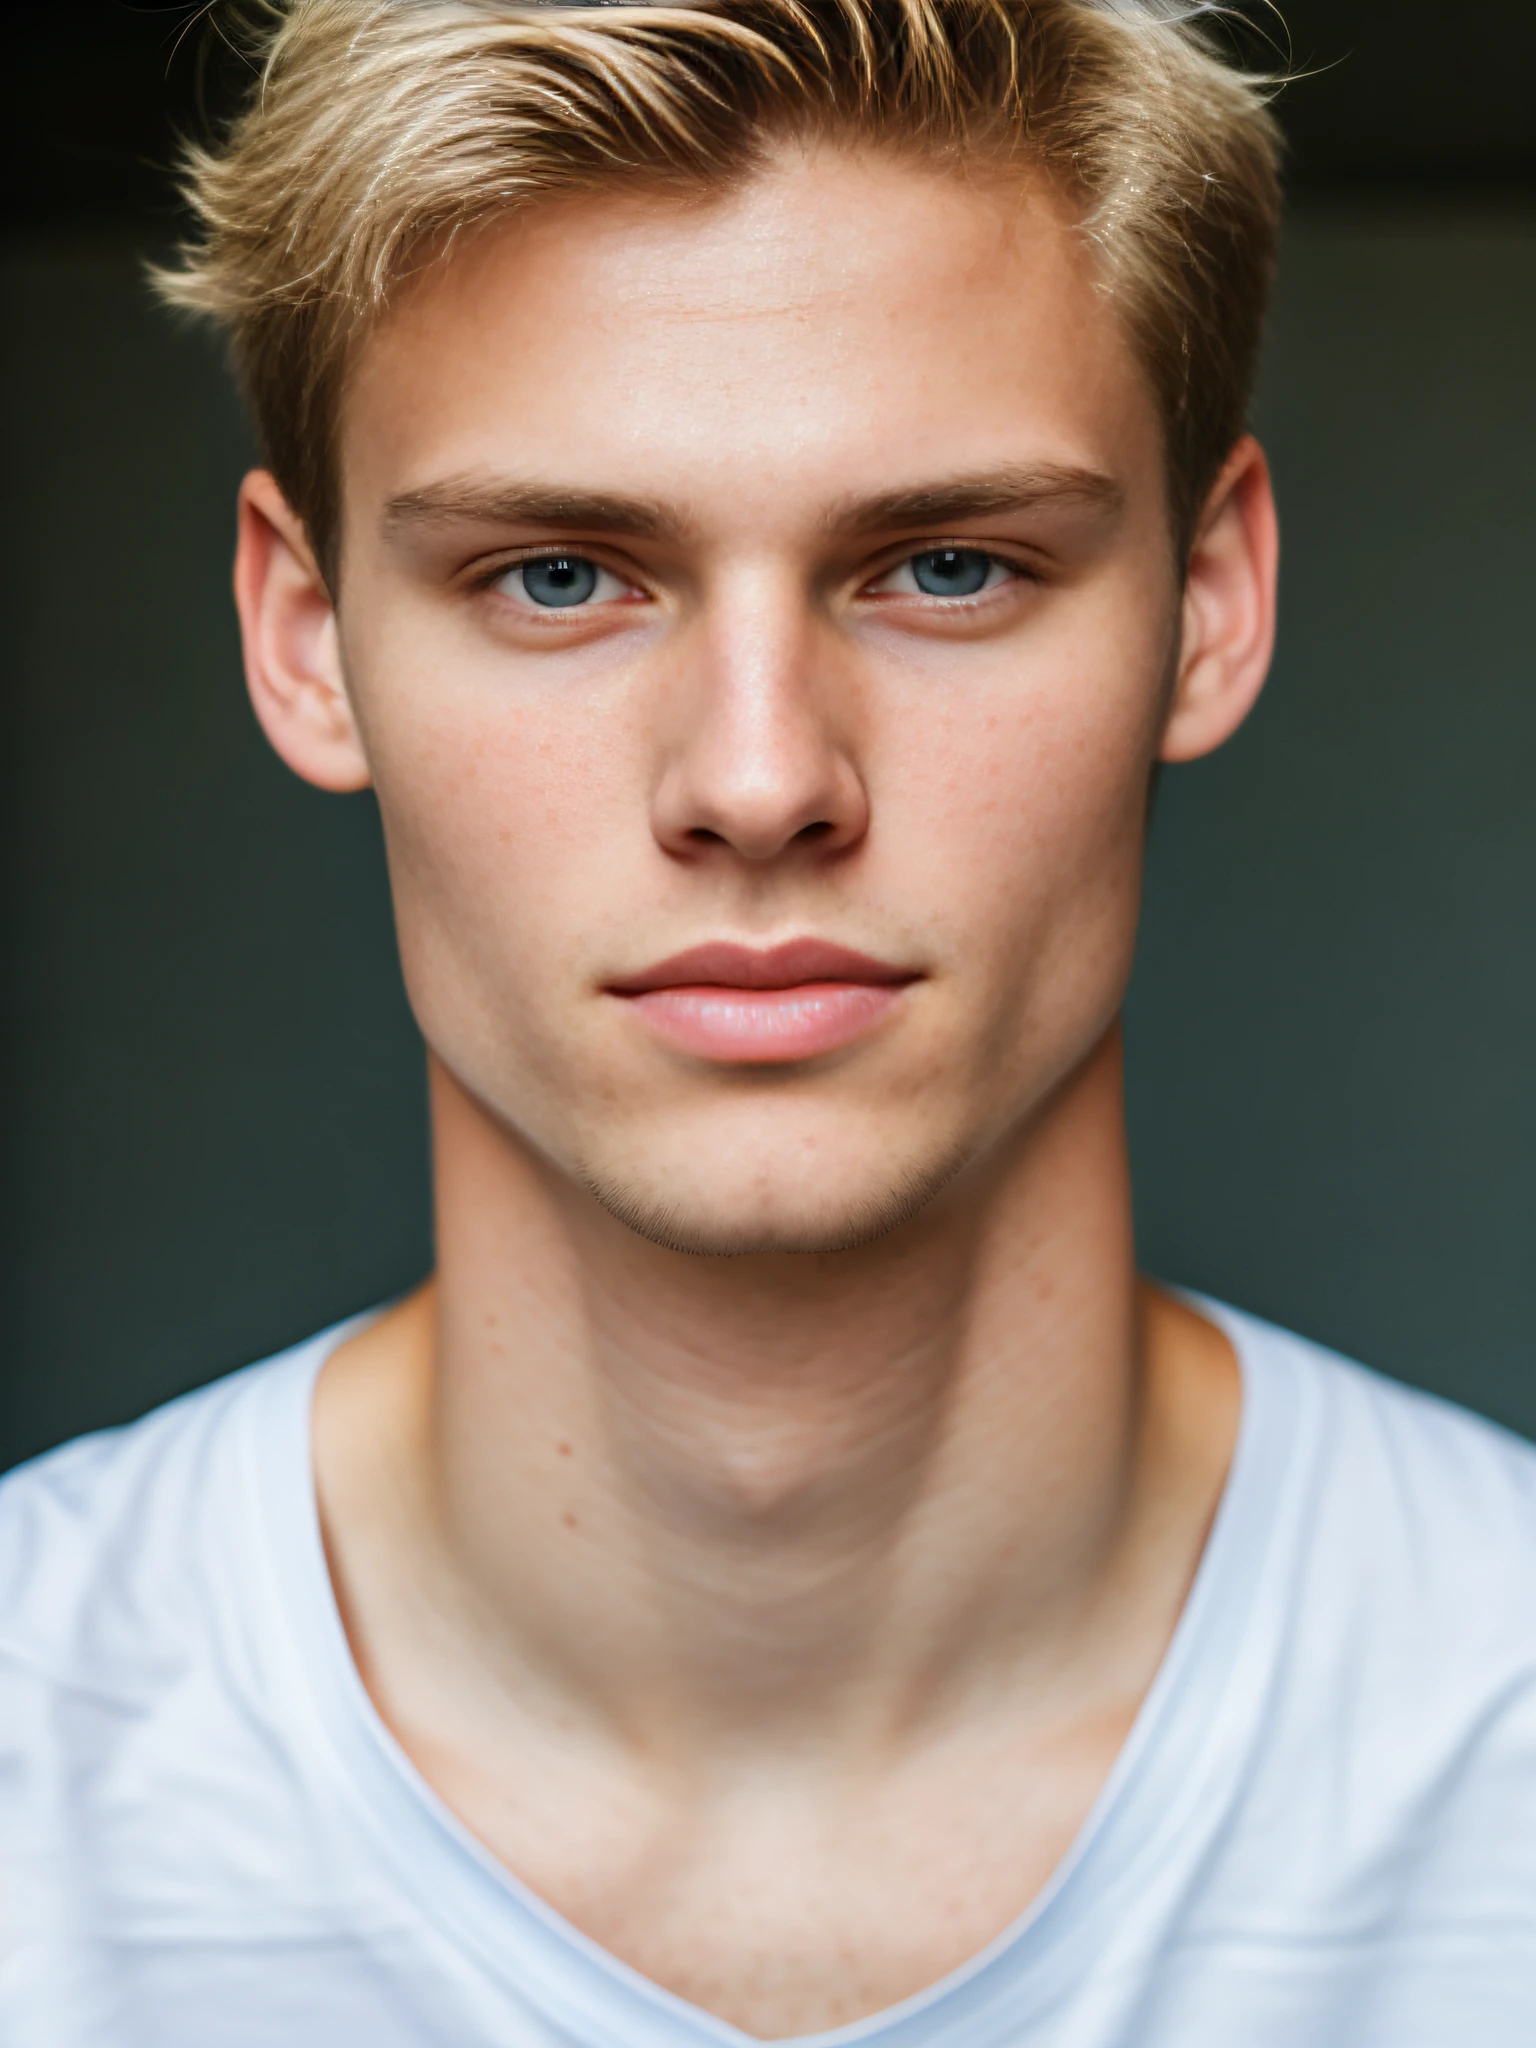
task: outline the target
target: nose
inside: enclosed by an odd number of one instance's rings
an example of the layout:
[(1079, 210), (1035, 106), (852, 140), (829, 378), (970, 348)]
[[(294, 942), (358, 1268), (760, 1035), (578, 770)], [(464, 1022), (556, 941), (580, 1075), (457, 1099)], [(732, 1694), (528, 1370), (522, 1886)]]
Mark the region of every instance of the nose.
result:
[(869, 797), (855, 758), (853, 694), (840, 686), (829, 633), (805, 598), (787, 581), (781, 585), (720, 589), (694, 625), (691, 654), (674, 674), (663, 756), (653, 802), (653, 829), (658, 842), (674, 857), (699, 861), (727, 850), (741, 860), (762, 865), (796, 853), (820, 860), (848, 851), (864, 837), (869, 823)]

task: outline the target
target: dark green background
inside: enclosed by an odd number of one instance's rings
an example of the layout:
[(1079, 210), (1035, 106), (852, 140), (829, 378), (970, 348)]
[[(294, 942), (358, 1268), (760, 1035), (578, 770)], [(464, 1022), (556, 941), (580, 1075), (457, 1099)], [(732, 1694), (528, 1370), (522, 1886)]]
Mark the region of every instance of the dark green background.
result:
[[(1153, 1270), (1221, 1293), (1536, 1433), (1536, 932), (1536, 497), (1536, 7), (1316, 3), (1291, 9), (1299, 57), (1337, 63), (1292, 91), (1296, 200), (1262, 406), (1288, 532), (1282, 645), (1271, 689), (1247, 731), (1218, 759), (1167, 776), (1154, 832), (1145, 938), (1131, 1006), (1131, 1108), (1144, 1258)], [(168, 121), (191, 118), (197, 76), (188, 51), (166, 62), (179, 10), (17, 9), (6, 81), (5, 243), (0, 271), (0, 588), (5, 624), (3, 1099), (0, 1463), (149, 1404), (410, 1282), (429, 1261), (420, 1055), (391, 956), (388, 902), (371, 801), (316, 796), (266, 755), (244, 702), (227, 591), (232, 491), (247, 449), (215, 352), (151, 307), (139, 267), (176, 225), (162, 176)]]

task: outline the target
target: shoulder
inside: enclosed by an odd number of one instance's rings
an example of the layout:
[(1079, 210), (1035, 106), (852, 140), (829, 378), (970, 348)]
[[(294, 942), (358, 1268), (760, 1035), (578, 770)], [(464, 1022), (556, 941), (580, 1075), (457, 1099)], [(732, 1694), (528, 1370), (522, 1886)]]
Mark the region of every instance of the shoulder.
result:
[(288, 1426), (301, 1425), (313, 1376), (336, 1337), (328, 1333), (164, 1405), (134, 1424), (89, 1435), (33, 1460), (0, 1479), (0, 1689), (31, 1685), (106, 1691), (157, 1664), (221, 1599), (250, 1498), (249, 1463)]
[[(1278, 1860), (1297, 1898), (1313, 1900), (1332, 1940), (1351, 1929), (1361, 1943), (1416, 1929), (1426, 1941), (1485, 1940), (1488, 1929), (1505, 1926), (1536, 1883), (1536, 1449), (1493, 1423), (1220, 1305), (1200, 1304), (1230, 1335), (1242, 1359), (1248, 1393), (1249, 1472), (1263, 1468), (1267, 1432), (1280, 1478), (1260, 1491), (1264, 1526), (1234, 1556), (1237, 1604), (1244, 1605), (1256, 1711), (1240, 1797), (1243, 1840)], [(1252, 1882), (1270, 1887), (1274, 1869), (1260, 1857)]]
[(1494, 1725), (1504, 1723), (1519, 1754), (1521, 1775), (1536, 1787), (1536, 1448), (1514, 1434), (1443, 1399), (1409, 1388), (1311, 1342), (1211, 1304), (1242, 1357), (1256, 1422), (1289, 1412), (1291, 1455), (1280, 1520), (1289, 1612), (1283, 1634), (1301, 1684), (1350, 1705), (1381, 1741), (1408, 1740), (1415, 1730), (1431, 1742), (1476, 1728), (1490, 1755), (1499, 1748)]
[(1497, 1552), (1526, 1567), (1536, 1561), (1536, 1445), (1446, 1399), (1415, 1389), (1314, 1342), (1221, 1304), (1202, 1304), (1226, 1328), (1239, 1353), (1250, 1390), (1284, 1389), (1309, 1443), (1311, 1476), (1332, 1500), (1324, 1503), (1364, 1541), (1412, 1526), (1459, 1564), (1471, 1550)]

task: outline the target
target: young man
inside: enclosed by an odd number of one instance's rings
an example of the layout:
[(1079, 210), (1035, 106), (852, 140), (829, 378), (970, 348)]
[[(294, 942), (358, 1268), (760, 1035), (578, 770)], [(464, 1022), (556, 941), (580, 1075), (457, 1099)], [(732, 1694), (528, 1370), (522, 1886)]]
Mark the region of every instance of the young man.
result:
[(1135, 1279), (1116, 1022), (1130, 963), (1151, 775), (1226, 739), (1260, 690), (1272, 642), (1277, 532), (1263, 454), (1243, 431), (1277, 219), (1273, 134), (1260, 98), (1165, 9), (1097, 0), (793, 0), (589, 11), (469, 0), (294, 0), (243, 122), (192, 174), (206, 236), (171, 289), (227, 323), (269, 459), (242, 489), (236, 585), (256, 714), (289, 765), (323, 788), (378, 790), (409, 989), (430, 1051), (439, 1270), (411, 1299), (14, 1475), (0, 1496), (0, 1835), (7, 1871), (0, 2013), (16, 2047), (685, 2048), (762, 2036), (1006, 2048), (1525, 2048), (1536, 2011), (1536, 1455), (1496, 1431), (1239, 1315)]

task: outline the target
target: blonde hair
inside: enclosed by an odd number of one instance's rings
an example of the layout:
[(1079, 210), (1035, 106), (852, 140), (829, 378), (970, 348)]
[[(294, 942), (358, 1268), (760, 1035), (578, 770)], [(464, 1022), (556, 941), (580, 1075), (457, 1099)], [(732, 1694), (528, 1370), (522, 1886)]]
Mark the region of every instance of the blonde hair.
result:
[(1279, 218), (1278, 137), (1261, 84), (1226, 65), (1200, 34), (1207, 8), (1157, 0), (689, 0), (685, 5), (546, 3), (511, 0), (260, 0), (259, 82), (220, 145), (187, 150), (185, 190), (201, 234), (157, 280), (165, 298), (224, 326), (265, 455), (332, 581), (339, 544), (338, 414), (350, 361), (406, 275), (448, 254), (465, 230), (543, 198), (637, 180), (698, 193), (746, 176), (786, 134), (863, 143), (950, 162), (987, 159), (1051, 180), (1067, 197), (1153, 386), (1164, 422), (1175, 529), (1184, 537), (1247, 419), (1266, 307)]

